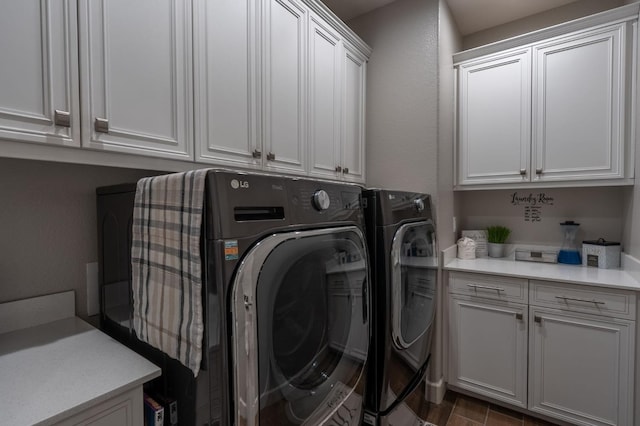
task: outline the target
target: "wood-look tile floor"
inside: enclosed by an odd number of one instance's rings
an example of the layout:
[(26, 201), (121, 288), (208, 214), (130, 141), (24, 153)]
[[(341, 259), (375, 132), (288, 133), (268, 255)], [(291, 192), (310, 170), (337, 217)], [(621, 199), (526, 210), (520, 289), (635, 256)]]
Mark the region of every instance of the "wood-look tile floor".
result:
[(442, 403), (438, 405), (432, 405), (429, 410), (428, 421), (438, 426), (556, 426), (555, 424), (520, 413), (464, 395), (448, 391)]

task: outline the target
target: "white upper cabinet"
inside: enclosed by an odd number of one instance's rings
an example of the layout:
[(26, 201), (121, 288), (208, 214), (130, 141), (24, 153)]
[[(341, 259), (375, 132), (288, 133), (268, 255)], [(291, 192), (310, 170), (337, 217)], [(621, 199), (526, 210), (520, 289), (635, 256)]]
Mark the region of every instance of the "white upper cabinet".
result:
[(584, 179), (624, 178), (624, 155), (625, 67), (625, 25), (621, 24), (542, 44), (534, 47), (534, 68), (533, 106), (534, 122), (533, 137), (535, 178), (541, 181)]
[(504, 188), (511, 186), (572, 186), (633, 184), (633, 164), (636, 128), (635, 106), (636, 62), (638, 5), (634, 4), (455, 55), (458, 83), (456, 189)]
[(259, 85), (258, 70), (259, 62), (257, 37), (259, 32), (259, 0), (194, 0), (194, 77), (196, 161), (231, 166), (262, 168), (262, 152), (259, 123)]
[(529, 174), (529, 159), (531, 135), (531, 86), (530, 49), (524, 49), (507, 53), (460, 65), (459, 70), (459, 159), (458, 178), (459, 184), (520, 182), (526, 181)]
[(342, 150), (341, 161), (342, 173), (344, 180), (359, 182), (365, 182), (365, 158), (364, 154), (365, 138), (365, 103), (366, 81), (366, 57), (346, 42), (344, 45), (343, 70), (344, 79), (343, 84), (343, 95)]
[(173, 171), (209, 166), (220, 166), (364, 182), (364, 109), (366, 61), (372, 50), (318, 0), (76, 0), (27, 0), (7, 2), (0, 15), (0, 56), (4, 60), (0, 77), (0, 143), (0, 156)]
[(308, 10), (305, 5), (294, 0), (267, 0), (266, 4), (263, 44), (264, 62), (263, 66), (264, 92), (263, 108), (264, 124), (264, 169), (271, 171), (300, 173), (306, 171), (306, 115), (307, 69), (306, 64), (307, 22)]
[(82, 82), (82, 134), (83, 146), (106, 151), (115, 151), (187, 160), (193, 159), (192, 83), (191, 30), (191, 2), (178, 0), (141, 0), (133, 2), (122, 0), (80, 0), (79, 6), (81, 78)]
[(0, 56), (2, 60), (0, 79), (0, 138), (12, 140), (71, 146), (80, 146), (80, 137), (77, 50), (76, 2), (63, 0), (52, 2), (33, 0), (4, 2), (0, 16)]
[(342, 82), (341, 73), (342, 43), (340, 35), (319, 19), (316, 15), (310, 15), (309, 42), (309, 151), (310, 155), (309, 166), (309, 175), (334, 179), (340, 177), (342, 173), (341, 158), (341, 106)]

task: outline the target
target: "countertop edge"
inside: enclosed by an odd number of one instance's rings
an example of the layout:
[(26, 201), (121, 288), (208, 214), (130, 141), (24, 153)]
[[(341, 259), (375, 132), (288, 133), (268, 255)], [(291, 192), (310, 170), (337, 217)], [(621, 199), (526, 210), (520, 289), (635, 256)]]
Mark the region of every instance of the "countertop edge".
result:
[[(481, 258), (470, 260), (462, 260), (456, 258), (442, 266), (445, 271), (452, 271), (495, 275), (544, 281), (550, 281), (631, 291), (640, 291), (640, 283), (633, 269), (603, 269), (574, 265), (548, 264), (543, 263), (518, 261), (507, 259), (499, 259)], [(631, 259), (627, 260), (633, 262), (637, 260), (627, 255)], [(519, 268), (519, 271), (514, 271), (514, 268)]]

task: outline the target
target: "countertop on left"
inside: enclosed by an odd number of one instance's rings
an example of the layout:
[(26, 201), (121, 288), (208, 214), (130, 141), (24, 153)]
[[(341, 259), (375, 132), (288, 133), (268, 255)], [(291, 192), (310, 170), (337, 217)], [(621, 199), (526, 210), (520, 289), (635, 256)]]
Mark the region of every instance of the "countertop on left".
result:
[(0, 334), (0, 403), (1, 423), (15, 425), (46, 425), (55, 423), (138, 386), (160, 375), (160, 368), (79, 318), (74, 316), (44, 324), (7, 332)]

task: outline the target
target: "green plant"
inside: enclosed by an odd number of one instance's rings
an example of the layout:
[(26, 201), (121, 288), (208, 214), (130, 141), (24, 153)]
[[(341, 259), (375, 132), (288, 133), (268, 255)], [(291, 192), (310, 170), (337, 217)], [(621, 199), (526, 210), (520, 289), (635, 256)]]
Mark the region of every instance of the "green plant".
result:
[(487, 227), (487, 239), (489, 243), (496, 243), (501, 244), (505, 243), (511, 232), (509, 228), (499, 225), (494, 226)]

